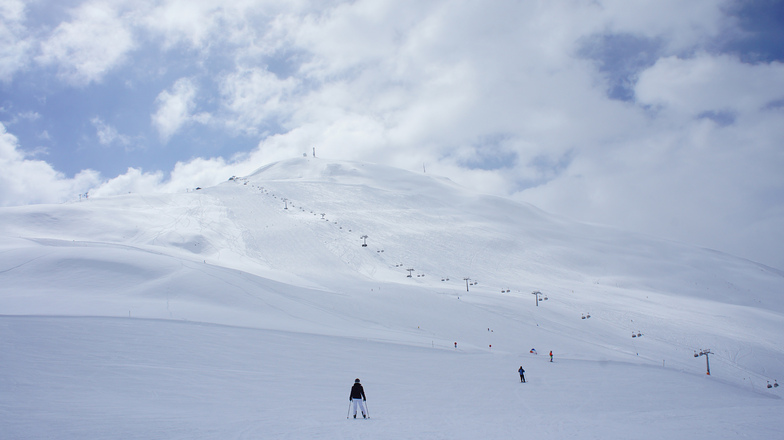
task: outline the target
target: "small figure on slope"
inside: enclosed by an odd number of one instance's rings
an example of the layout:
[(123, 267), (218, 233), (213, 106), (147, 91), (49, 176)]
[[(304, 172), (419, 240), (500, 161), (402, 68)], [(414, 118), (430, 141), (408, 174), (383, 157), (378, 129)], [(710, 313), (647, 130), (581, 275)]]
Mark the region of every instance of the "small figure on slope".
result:
[(521, 382), (521, 383), (525, 383), (526, 381), (524, 375), (525, 371), (522, 366), (520, 366), (518, 372), (520, 376)]
[(356, 418), (357, 414), (357, 406), (358, 404), (364, 419), (367, 418), (366, 410), (363, 403), (366, 399), (365, 393), (358, 377), (351, 389), (350, 396), (350, 400), (353, 404), (353, 417)]
[(553, 362), (553, 354), (552, 349), (549, 353), (550, 358), (550, 362)]

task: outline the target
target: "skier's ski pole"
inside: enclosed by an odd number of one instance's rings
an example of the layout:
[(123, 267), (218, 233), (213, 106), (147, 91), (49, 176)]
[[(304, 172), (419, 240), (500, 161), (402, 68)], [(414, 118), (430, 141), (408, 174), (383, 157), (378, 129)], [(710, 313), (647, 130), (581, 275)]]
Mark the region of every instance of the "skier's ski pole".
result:
[(353, 402), (349, 401), (349, 405), (347, 411), (347, 417), (345, 418), (349, 419), (350, 411), (351, 407), (351, 403)]
[(365, 401), (365, 410), (368, 418), (370, 418), (369, 409), (369, 407), (366, 400)]

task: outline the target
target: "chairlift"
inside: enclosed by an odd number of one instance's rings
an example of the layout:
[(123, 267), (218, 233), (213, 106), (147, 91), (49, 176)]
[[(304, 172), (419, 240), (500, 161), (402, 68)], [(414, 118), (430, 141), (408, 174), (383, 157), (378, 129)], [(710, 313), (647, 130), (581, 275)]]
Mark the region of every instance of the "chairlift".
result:
[(774, 382), (773, 387), (778, 387), (779, 385), (775, 379)]
[(637, 334), (638, 337), (641, 337), (642, 335), (639, 331)]
[(767, 388), (769, 388), (769, 389), (773, 387), (773, 384), (772, 386), (768, 380), (767, 382)]
[(581, 317), (581, 319), (586, 319), (585, 315), (583, 314)]
[(589, 314), (587, 314), (586, 317), (589, 318), (592, 316)]
[(548, 297), (546, 296), (545, 295), (544, 300), (548, 300)]
[(633, 333), (632, 336), (632, 338), (636, 338), (637, 336), (637, 335)]

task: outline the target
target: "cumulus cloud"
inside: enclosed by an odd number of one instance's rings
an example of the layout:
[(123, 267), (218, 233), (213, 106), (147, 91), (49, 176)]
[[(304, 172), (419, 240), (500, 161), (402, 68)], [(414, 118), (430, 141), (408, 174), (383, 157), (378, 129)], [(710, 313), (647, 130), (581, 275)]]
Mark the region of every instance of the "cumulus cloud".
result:
[(28, 159), (26, 154), (20, 148), (16, 137), (7, 132), (4, 125), (0, 122), (0, 206), (9, 206), (33, 203), (57, 203), (74, 198), (88, 190), (99, 182), (99, 174), (91, 170), (83, 170), (71, 179), (54, 170), (52, 166), (45, 161)]
[(192, 121), (194, 117), (192, 113), (195, 107), (195, 101), (197, 90), (196, 85), (193, 80), (186, 78), (181, 78), (174, 83), (171, 91), (167, 90), (161, 92), (156, 99), (157, 110), (151, 117), (153, 124), (157, 130), (162, 140), (166, 141), (186, 124)]
[(130, 145), (131, 141), (130, 137), (119, 133), (116, 128), (105, 123), (101, 118), (97, 116), (91, 119), (91, 123), (96, 127), (96, 135), (100, 144), (106, 146), (111, 146), (117, 144), (117, 145), (126, 146)]
[(25, 3), (21, 0), (7, 0), (0, 3), (0, 81), (8, 82), (16, 72), (23, 68), (27, 64), (32, 45), (31, 41), (27, 35), (27, 31), (24, 25), (25, 15)]
[(232, 175), (249, 175), (255, 168), (247, 162), (228, 161), (222, 158), (196, 158), (186, 162), (178, 162), (168, 176), (161, 171), (145, 172), (138, 168), (130, 168), (123, 174), (96, 185), (90, 192), (92, 195), (104, 197), (130, 193), (156, 193), (163, 192), (167, 193), (184, 192), (199, 187), (209, 187), (225, 181)]
[(299, 83), (295, 78), (280, 79), (275, 75), (263, 68), (254, 68), (243, 68), (225, 76), (221, 82), (220, 87), (224, 105), (227, 112), (226, 125), (233, 129), (254, 134), (264, 131), (265, 126), (287, 118), (292, 110), (289, 102), (284, 102)]
[(602, 0), (593, 4), (601, 11), (599, 17), (609, 32), (636, 35), (648, 38), (660, 39), (669, 53), (691, 52), (695, 47), (710, 45), (712, 40), (725, 32), (731, 32), (731, 18), (724, 13), (734, 2), (730, 0), (695, 0), (687, 2), (676, 0), (637, 0), (633, 2), (621, 0)]
[(672, 56), (660, 59), (656, 64), (641, 74), (636, 89), (637, 100), (642, 104), (658, 106), (666, 106), (668, 110), (693, 116), (706, 112), (727, 110), (744, 113), (756, 112), (771, 102), (784, 99), (784, 64), (776, 62), (751, 65), (741, 62), (736, 56), (724, 55), (710, 55), (704, 52), (689, 58), (683, 58)]
[(58, 25), (52, 32), (48, 39), (41, 44), (41, 53), (37, 58), (40, 63), (56, 66), (62, 78), (75, 85), (84, 85), (101, 80), (106, 73), (119, 65), (126, 59), (126, 55), (135, 47), (131, 26), (111, 2), (91, 1), (81, 5), (72, 12), (73, 19)]
[[(641, 73), (635, 92), (637, 106), (628, 109), (644, 117), (611, 142), (598, 143), (595, 148), (580, 148), (573, 161), (561, 176), (521, 193), (521, 197), (545, 209), (596, 222), (617, 225), (708, 247), (718, 248), (751, 258), (759, 258), (783, 266), (778, 252), (780, 236), (773, 231), (772, 224), (783, 221), (781, 200), (784, 195), (784, 176), (775, 170), (784, 168), (784, 159), (775, 143), (784, 138), (784, 128), (777, 122), (784, 114), (780, 107), (770, 105), (771, 101), (781, 97), (770, 91), (783, 90), (781, 63), (747, 65), (732, 56), (701, 53), (689, 58), (665, 57)], [(756, 239), (753, 252), (749, 244), (750, 236)]]

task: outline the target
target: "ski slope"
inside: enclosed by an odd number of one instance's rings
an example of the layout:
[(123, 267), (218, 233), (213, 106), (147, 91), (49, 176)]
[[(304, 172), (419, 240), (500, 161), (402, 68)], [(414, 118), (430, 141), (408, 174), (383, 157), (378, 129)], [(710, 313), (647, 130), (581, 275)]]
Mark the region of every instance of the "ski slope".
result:
[[(5, 438), (450, 438), (778, 438), (783, 388), (765, 388), (784, 376), (784, 272), (718, 252), (554, 217), (529, 205), (475, 193), (443, 179), (373, 164), (301, 158), (271, 164), (248, 176), (236, 177), (215, 187), (172, 194), (136, 194), (55, 205), (0, 208), (0, 430)], [(346, 420), (349, 388), (358, 376), (366, 389), (371, 420)], [(709, 377), (704, 356), (695, 358), (694, 351), (711, 349)], [(520, 384), (516, 368), (524, 366), (528, 383)], [(538, 306), (531, 291), (543, 292)]]

